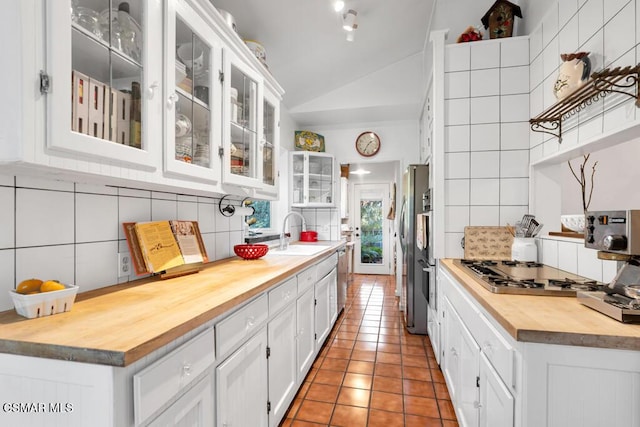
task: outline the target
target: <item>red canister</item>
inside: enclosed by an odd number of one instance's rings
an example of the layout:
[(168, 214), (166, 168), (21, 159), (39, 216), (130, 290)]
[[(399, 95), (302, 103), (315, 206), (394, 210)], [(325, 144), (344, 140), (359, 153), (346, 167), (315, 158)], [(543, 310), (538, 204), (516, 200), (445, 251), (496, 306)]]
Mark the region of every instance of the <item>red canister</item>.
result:
[(317, 232), (315, 231), (302, 231), (300, 234), (300, 241), (309, 242), (315, 242), (318, 240), (317, 237)]

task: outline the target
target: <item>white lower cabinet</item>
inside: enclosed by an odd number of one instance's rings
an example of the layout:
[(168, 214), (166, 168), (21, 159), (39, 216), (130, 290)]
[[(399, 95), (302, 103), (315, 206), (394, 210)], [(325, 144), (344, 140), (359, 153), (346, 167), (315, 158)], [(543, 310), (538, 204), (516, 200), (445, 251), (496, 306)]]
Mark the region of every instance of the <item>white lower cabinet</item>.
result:
[(296, 308), (295, 304), (290, 304), (286, 309), (268, 323), (268, 388), (269, 410), (269, 427), (276, 426), (283, 417), (296, 391), (297, 376), (296, 355)]
[(150, 427), (207, 427), (212, 426), (214, 422), (213, 403), (213, 384), (211, 375), (207, 375), (202, 379), (192, 388), (175, 402), (159, 416), (147, 425)]
[(330, 331), (331, 327), (330, 293), (330, 285), (331, 283), (330, 276), (326, 276), (318, 281), (315, 287), (315, 333), (316, 349), (320, 348), (324, 342)]
[(267, 328), (263, 328), (257, 334), (246, 342), (220, 365), (216, 369), (216, 401), (217, 427), (232, 427), (241, 426), (264, 427), (268, 426), (268, 414), (266, 405), (268, 400), (267, 375)]
[(487, 427), (506, 427), (514, 425), (514, 412), (515, 402), (514, 398), (507, 387), (503, 383), (498, 374), (484, 354), (480, 354), (479, 379), (479, 387), (482, 391), (480, 398), (480, 426)]
[(329, 275), (329, 306), (330, 320), (330, 324), (333, 325), (337, 319), (338, 314), (337, 291), (337, 269), (333, 269)]
[(296, 342), (296, 357), (297, 379), (301, 382), (310, 368), (314, 360), (315, 352), (314, 321), (314, 288), (310, 287), (296, 300), (296, 325), (297, 329)]

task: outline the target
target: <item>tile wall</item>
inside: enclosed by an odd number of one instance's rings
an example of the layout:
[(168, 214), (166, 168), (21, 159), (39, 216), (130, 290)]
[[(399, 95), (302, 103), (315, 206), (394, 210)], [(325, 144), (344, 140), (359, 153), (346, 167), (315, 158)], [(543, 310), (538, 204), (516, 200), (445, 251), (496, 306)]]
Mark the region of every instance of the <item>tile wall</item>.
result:
[[(552, 90), (561, 61), (560, 54), (581, 51), (589, 51), (593, 70), (618, 66), (622, 67), (636, 65), (640, 60), (640, 0), (560, 0), (550, 8), (540, 25), (530, 35), (530, 107), (532, 116), (539, 113), (555, 102)], [(582, 144), (599, 135), (640, 119), (640, 115), (632, 100), (623, 96), (611, 96), (594, 104), (563, 123), (563, 137), (561, 145), (556, 138), (538, 132), (530, 132), (530, 157), (532, 162), (551, 155), (569, 146)], [(583, 242), (570, 239), (543, 238), (538, 240), (539, 258), (546, 264), (587, 277), (608, 282), (616, 275), (616, 262), (599, 260), (594, 250), (584, 248)]]
[[(317, 231), (319, 240), (341, 240), (341, 233), (340, 229), (341, 221), (339, 208), (304, 208), (299, 210), (305, 219), (307, 225), (307, 229)], [(299, 234), (301, 229), (299, 220), (294, 220), (294, 228), (291, 229)]]
[(233, 256), (233, 246), (242, 241), (242, 222), (240, 216), (226, 217), (220, 214), (218, 207), (219, 198), (200, 197), (125, 188), (88, 185), (70, 182), (45, 180), (29, 177), (0, 175), (0, 288), (0, 311), (14, 308), (7, 291), (14, 288), (16, 283), (28, 278), (55, 279), (63, 282), (76, 284), (84, 291), (136, 279), (135, 275), (118, 278), (117, 253), (129, 251), (121, 227), (121, 222), (178, 219), (198, 220), (210, 260), (217, 260)]
[(529, 141), (529, 37), (518, 37), (504, 40), (496, 40), (474, 43), (447, 45), (445, 55), (445, 230), (445, 257), (463, 257), (463, 250), (460, 243), (466, 225), (499, 225), (512, 224), (528, 211)]
[[(530, 106), (532, 115), (536, 115), (555, 102), (552, 90), (561, 61), (559, 54), (582, 51), (589, 52), (593, 71), (607, 68), (633, 66), (640, 62), (640, 0), (562, 0), (552, 5), (540, 24), (530, 35)], [(552, 136), (536, 132), (530, 132), (531, 161), (552, 155), (559, 150), (586, 142), (593, 137), (640, 119), (633, 101), (624, 96), (609, 96), (595, 103), (563, 123), (563, 138), (561, 144)]]

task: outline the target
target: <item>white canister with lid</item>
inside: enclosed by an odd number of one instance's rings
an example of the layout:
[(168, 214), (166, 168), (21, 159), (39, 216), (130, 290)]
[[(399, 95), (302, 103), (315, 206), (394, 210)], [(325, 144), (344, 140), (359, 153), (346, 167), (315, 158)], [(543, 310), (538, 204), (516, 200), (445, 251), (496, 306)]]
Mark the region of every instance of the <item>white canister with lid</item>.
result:
[(518, 261), (531, 262), (537, 262), (538, 258), (537, 250), (537, 246), (534, 238), (514, 237), (512, 247), (512, 260)]

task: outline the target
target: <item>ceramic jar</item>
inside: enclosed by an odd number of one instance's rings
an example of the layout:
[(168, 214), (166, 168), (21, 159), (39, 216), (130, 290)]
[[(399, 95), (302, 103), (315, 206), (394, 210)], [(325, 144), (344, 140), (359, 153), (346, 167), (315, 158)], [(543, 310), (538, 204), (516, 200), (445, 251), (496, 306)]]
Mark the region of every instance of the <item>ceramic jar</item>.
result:
[(537, 262), (537, 248), (535, 238), (514, 237), (512, 248), (512, 260), (528, 262), (527, 261), (533, 262)]
[(573, 92), (585, 84), (589, 78), (591, 70), (591, 64), (588, 56), (590, 52), (577, 52), (579, 53), (565, 54), (560, 55), (563, 62), (560, 68), (558, 76), (554, 85), (553, 90), (556, 99), (561, 100), (567, 97)]

